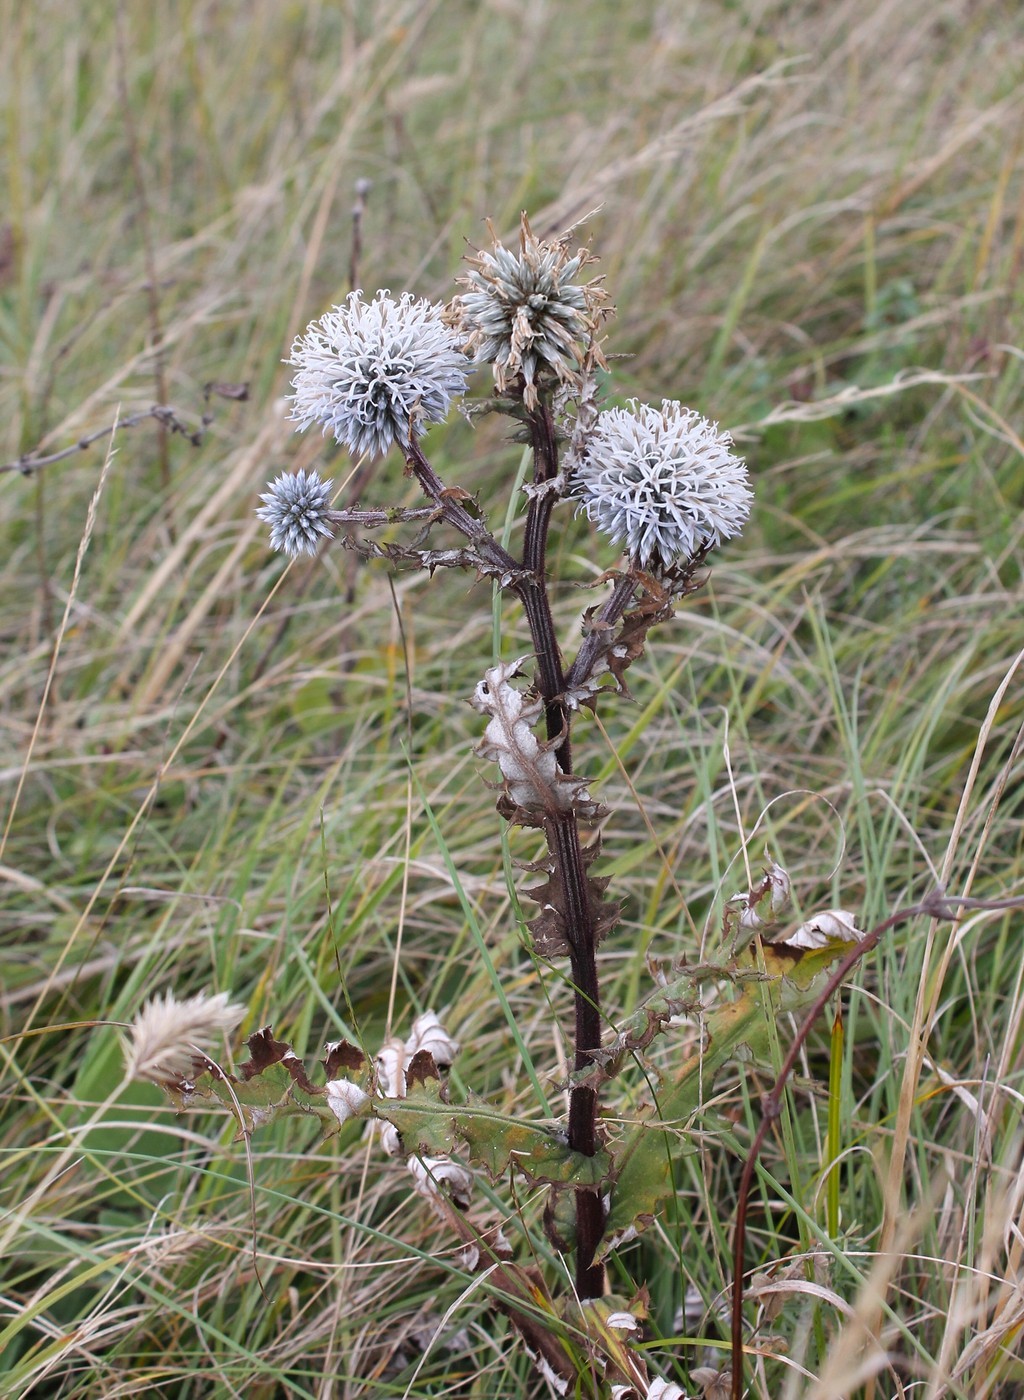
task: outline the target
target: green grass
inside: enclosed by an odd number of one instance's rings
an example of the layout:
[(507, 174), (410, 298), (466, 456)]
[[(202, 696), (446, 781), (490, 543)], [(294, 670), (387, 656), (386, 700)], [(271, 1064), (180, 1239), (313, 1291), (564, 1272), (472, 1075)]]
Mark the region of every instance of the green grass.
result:
[[(801, 910), (847, 907), (866, 928), (943, 879), (982, 898), (1022, 892), (1023, 560), (1021, 26), (1002, 2), (725, 6), (427, 3), (125, 5), (69, 6), (0, 4), (5, 200), (0, 255), (0, 451), (56, 451), (167, 396), (190, 425), (214, 414), (198, 448), (150, 423), (117, 433), (78, 577), (75, 563), (106, 456), (104, 441), (30, 475), (0, 475), (0, 927), (4, 979), (0, 1005), (0, 1395), (531, 1396), (547, 1391), (401, 1170), (354, 1135), (322, 1143), (292, 1121), (253, 1138), (251, 1170), (223, 1115), (175, 1116), (147, 1086), (106, 1102), (122, 1076), (115, 1030), (156, 990), (226, 990), (313, 1063), (325, 1040), (348, 1035), (372, 1046), (432, 1006), (463, 1043), (457, 1078), (508, 1113), (561, 1112), (569, 988), (524, 947), (468, 697), (492, 654), (491, 593), (467, 576), (388, 575), (335, 550), (283, 573), (252, 513), (268, 477), (316, 462), (340, 481), (351, 464), (315, 434), (294, 438), (281, 406), (291, 337), (347, 290), (354, 182), (370, 178), (360, 283), (447, 297), (466, 246), (514, 229), (522, 207), (545, 234), (585, 214), (618, 315), (610, 330), (614, 397), (681, 398), (737, 432), (758, 493), (752, 524), (629, 676), (636, 704), (610, 698), (578, 728), (577, 755), (612, 808), (602, 862), (626, 911), (600, 954), (607, 1014), (619, 1021), (653, 985), (646, 958), (719, 956), (722, 907), (767, 844), (790, 871)], [(845, 999), (837, 1230), (828, 1235), (829, 1026), (812, 1041), (752, 1200), (747, 1266), (762, 1273), (813, 1247), (825, 1255), (817, 1294), (798, 1267), (751, 1376), (753, 1396), (1017, 1397), (1024, 1387), (1017, 1291), (1024, 1051), (1019, 912), (970, 912), (957, 926), (910, 924), (885, 940)], [(615, 1292), (650, 1288), (651, 1366), (685, 1385), (689, 1369), (723, 1356), (736, 1186), (767, 1079), (740, 1065), (718, 1084), (666, 1218), (612, 1260)], [(453, 422), (428, 437), (431, 457), (502, 519), (521, 456), (499, 425)], [(558, 618), (568, 648), (600, 560), (579, 521), (557, 520)], [(485, 1182), (521, 1258), (561, 1269), (538, 1224), (543, 1201)], [(393, 456), (359, 490), (363, 503), (415, 501)], [(627, 1116), (651, 1089), (635, 1069), (608, 1087), (608, 1117)], [(510, 607), (500, 617), (505, 656), (525, 648), (523, 622)], [(654, 1046), (653, 1065), (678, 1063), (691, 1029)], [(247, 401), (204, 395), (205, 384), (246, 382)]]

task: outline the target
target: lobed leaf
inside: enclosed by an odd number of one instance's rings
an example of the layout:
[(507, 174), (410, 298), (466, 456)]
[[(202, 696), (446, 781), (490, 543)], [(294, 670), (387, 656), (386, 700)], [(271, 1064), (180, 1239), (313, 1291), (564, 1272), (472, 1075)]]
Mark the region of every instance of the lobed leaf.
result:
[[(729, 975), (744, 979), (734, 999), (702, 1014), (702, 1048), (688, 1057), (670, 1084), (659, 1094), (657, 1104), (613, 1149), (612, 1187), (600, 1257), (653, 1222), (661, 1205), (673, 1192), (673, 1155), (685, 1141), (686, 1132), (700, 1112), (717, 1070), (741, 1053), (769, 1065), (769, 1022), (783, 1012), (797, 1012), (813, 1004), (829, 967), (849, 949), (849, 939), (837, 938), (810, 952), (781, 943), (762, 945), (758, 956), (750, 949)], [(697, 979), (709, 977), (709, 969), (692, 969), (664, 990), (633, 1018), (622, 1053), (648, 1044), (664, 1026), (670, 1007), (683, 1007), (688, 990), (692, 1010)]]
[(401, 1135), (404, 1151), (449, 1156), (461, 1151), (471, 1161), (481, 1165), (496, 1179), (512, 1168), (534, 1184), (597, 1186), (607, 1179), (612, 1163), (604, 1150), (591, 1157), (570, 1150), (562, 1133), (548, 1124), (531, 1123), (499, 1113), (472, 1093), (465, 1104), (453, 1106), (443, 1102), (441, 1085), (433, 1081), (405, 1099), (373, 1097), (369, 1105), (374, 1115), (392, 1124)]

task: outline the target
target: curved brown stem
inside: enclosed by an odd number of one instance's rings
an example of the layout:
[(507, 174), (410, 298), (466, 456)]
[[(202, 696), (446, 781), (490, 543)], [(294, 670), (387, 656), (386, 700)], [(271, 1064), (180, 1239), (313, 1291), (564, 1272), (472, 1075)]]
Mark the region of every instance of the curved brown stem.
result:
[(810, 1008), (790, 1046), (772, 1088), (762, 1099), (762, 1117), (744, 1164), (738, 1191), (733, 1251), (733, 1286), (731, 1316), (731, 1356), (732, 1374), (731, 1391), (733, 1400), (743, 1400), (743, 1287), (746, 1220), (750, 1193), (757, 1161), (770, 1127), (779, 1117), (785, 1085), (800, 1053), (819, 1015), (859, 961), (877, 946), (884, 934), (901, 923), (918, 916), (955, 919), (961, 908), (1020, 908), (1024, 902), (1021, 898), (990, 901), (946, 895), (938, 888), (918, 904), (899, 911), (877, 925), (845, 955)]
[[(416, 435), (411, 433), (409, 443), (404, 449), (407, 465), (426, 495), (437, 505), (440, 517), (465, 537), (484, 561), (492, 568), (508, 574), (511, 581), (521, 575), (522, 567), (509, 552), (504, 549), (487, 529), (485, 524), (474, 516), (462, 505), (457, 493), (450, 492), (421, 451)], [(518, 590), (521, 584), (514, 584)]]

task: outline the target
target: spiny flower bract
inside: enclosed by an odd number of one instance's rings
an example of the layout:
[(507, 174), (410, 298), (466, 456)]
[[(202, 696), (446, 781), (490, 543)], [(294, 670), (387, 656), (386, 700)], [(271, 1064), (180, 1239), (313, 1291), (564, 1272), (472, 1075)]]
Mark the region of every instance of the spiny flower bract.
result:
[(666, 399), (659, 409), (631, 400), (629, 409), (616, 408), (600, 412), (578, 467), (574, 489), (586, 514), (613, 543), (621, 543), (633, 562), (641, 568), (667, 566), (692, 557), (699, 549), (739, 534), (748, 516), (752, 500), (746, 467), (731, 451), (732, 437), (695, 411)]
[(442, 319), (443, 308), (405, 293), (396, 301), (383, 289), (367, 304), (358, 290), (350, 293), (343, 306), (337, 306), (309, 325), (304, 335), (295, 340), (288, 363), (297, 367), (291, 416), (302, 430), (315, 423), (331, 433), (355, 455), (383, 456), (396, 439), (404, 448), (409, 445), (410, 426), (444, 421), (454, 398), (465, 392), (468, 363), (459, 346), (459, 337)]
[(468, 290), (455, 298), (448, 317), (466, 335), (466, 351), (474, 354), (476, 363), (491, 363), (500, 393), (522, 376), (524, 402), (529, 409), (538, 403), (537, 380), (546, 370), (559, 383), (579, 384), (579, 368), (600, 318), (598, 310), (606, 295), (596, 281), (578, 282), (578, 273), (592, 258), (584, 248), (569, 256), (566, 238), (549, 243), (534, 236), (525, 212), (521, 215), (520, 250), (517, 255), (494, 237), (493, 251), (481, 251), (469, 261), (470, 271), (457, 281)]
[(323, 538), (332, 536), (333, 531), (330, 519), (330, 493), (332, 481), (323, 481), (315, 470), (281, 474), (260, 497), (264, 504), (255, 514), (271, 526), (270, 541), (272, 548), (294, 557), (304, 553), (315, 555)]

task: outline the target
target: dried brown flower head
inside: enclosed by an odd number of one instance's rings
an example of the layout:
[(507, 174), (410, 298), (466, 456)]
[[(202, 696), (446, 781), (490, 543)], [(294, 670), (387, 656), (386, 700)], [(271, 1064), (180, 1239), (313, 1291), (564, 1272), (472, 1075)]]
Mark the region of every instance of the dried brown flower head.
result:
[[(468, 259), (470, 271), (457, 282), (469, 290), (454, 299), (447, 315), (452, 325), (465, 336), (464, 350), (474, 355), (475, 363), (491, 363), (498, 390), (503, 393), (520, 381), (526, 408), (535, 408), (544, 381), (573, 388), (581, 387), (581, 366), (606, 310), (601, 309), (606, 297), (599, 278), (582, 283), (577, 275), (593, 258), (583, 247), (570, 255), (567, 234), (554, 242), (536, 238), (525, 213), (521, 214), (519, 254), (503, 246), (488, 220), (494, 247)], [(598, 351), (596, 361), (603, 364)]]

